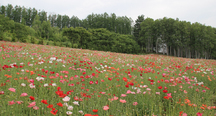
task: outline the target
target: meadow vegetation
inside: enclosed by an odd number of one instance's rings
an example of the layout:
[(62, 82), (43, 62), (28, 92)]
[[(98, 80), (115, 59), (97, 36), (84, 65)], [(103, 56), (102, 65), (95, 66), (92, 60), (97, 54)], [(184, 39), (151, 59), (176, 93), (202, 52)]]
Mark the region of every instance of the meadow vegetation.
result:
[(71, 115), (80, 116), (94, 115), (105, 116), (111, 115), (118, 116), (141, 116), (146, 115), (150, 116), (154, 115), (163, 116), (180, 116), (184, 115), (193, 116), (214, 116), (216, 107), (216, 84), (215, 80), (216, 64), (216, 60), (192, 59), (153, 54), (142, 55), (126, 54), (112, 52), (96, 51), (84, 49), (79, 49), (46, 45), (40, 45), (25, 43), (0, 41), (0, 102), (0, 116), (50, 116), (54, 115), (59, 116)]

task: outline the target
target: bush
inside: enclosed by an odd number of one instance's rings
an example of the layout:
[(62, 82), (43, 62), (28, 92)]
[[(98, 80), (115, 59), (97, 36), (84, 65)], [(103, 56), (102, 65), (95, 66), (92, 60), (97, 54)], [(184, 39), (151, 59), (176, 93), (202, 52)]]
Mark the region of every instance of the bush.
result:
[(68, 40), (67, 36), (63, 36), (61, 42), (67, 42)]
[(33, 37), (31, 37), (31, 42), (32, 44), (36, 44), (36, 39)]
[(13, 37), (13, 34), (9, 32), (4, 32), (2, 36), (4, 41), (12, 41)]
[(12, 42), (17, 42), (19, 40), (14, 36), (13, 35)]
[(60, 42), (58, 42), (54, 41), (54, 46), (60, 46)]
[(47, 41), (47, 45), (51, 45), (54, 46), (54, 42), (52, 41)]
[(45, 39), (41, 38), (38, 43), (39, 44), (44, 45), (44, 40)]
[(78, 44), (73, 44), (73, 48), (78, 48)]
[(68, 47), (72, 48), (72, 44), (73, 43), (69, 42), (67, 43), (67, 47)]

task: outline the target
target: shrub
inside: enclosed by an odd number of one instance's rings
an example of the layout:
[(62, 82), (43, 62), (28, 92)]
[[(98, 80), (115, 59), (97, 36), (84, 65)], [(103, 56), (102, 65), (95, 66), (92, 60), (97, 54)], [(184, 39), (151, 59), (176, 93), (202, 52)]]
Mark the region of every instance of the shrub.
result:
[(31, 37), (31, 43), (34, 44), (36, 43), (36, 39), (33, 37)]
[(13, 37), (13, 34), (9, 32), (4, 32), (2, 38), (3, 36), (3, 40), (6, 41), (12, 41)]
[(73, 44), (73, 48), (78, 48), (78, 44)]
[(41, 38), (38, 43), (39, 44), (44, 45), (44, 40), (45, 39)]

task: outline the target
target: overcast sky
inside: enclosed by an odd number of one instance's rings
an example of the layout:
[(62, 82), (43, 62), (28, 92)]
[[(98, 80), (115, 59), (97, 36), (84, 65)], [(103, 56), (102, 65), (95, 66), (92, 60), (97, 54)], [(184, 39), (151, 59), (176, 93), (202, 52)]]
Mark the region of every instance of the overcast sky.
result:
[(38, 10), (44, 10), (49, 14), (51, 13), (63, 15), (67, 15), (70, 17), (74, 15), (81, 19), (86, 18), (89, 14), (93, 13), (100, 14), (106, 12), (109, 14), (114, 13), (118, 16), (124, 16), (131, 17), (135, 21), (139, 15), (144, 14), (145, 18), (149, 17), (155, 19), (163, 18), (164, 17), (182, 20), (189, 21), (192, 23), (197, 22), (204, 24), (208, 26), (216, 27), (216, 0), (1, 0), (0, 5), (5, 5), (12, 4), (13, 6), (17, 5), (26, 7), (27, 8), (32, 7), (30, 8), (35, 8)]

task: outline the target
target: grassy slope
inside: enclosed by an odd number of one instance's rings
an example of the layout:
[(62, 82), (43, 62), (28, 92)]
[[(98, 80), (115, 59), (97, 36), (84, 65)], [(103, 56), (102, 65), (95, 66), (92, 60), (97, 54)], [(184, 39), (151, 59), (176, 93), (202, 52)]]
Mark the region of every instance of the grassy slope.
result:
[[(42, 98), (46, 100), (58, 111), (56, 115), (65, 115), (68, 110), (66, 106), (61, 107), (56, 104), (60, 102), (64, 103), (61, 97), (56, 94), (57, 87), (60, 87), (64, 94), (71, 98), (67, 104), (73, 106), (72, 115), (81, 115), (78, 110), (82, 110), (86, 114), (111, 115), (171, 115), (175, 116), (184, 113), (188, 115), (197, 115), (198, 111), (204, 115), (214, 115), (216, 86), (214, 71), (215, 73), (216, 60), (192, 59), (181, 58), (155, 54), (143, 55), (136, 55), (97, 51), (50, 46), (21, 43), (4, 42), (0, 42), (0, 58), (1, 74), (0, 81), (1, 85), (0, 90), (5, 92), (0, 95), (1, 106), (2, 110), (0, 115), (52, 115), (51, 108), (47, 108), (47, 105), (41, 103)], [(36, 102), (38, 110), (28, 107), (31, 102)], [(11, 100), (24, 102), (21, 104), (8, 105)], [(73, 104), (75, 96), (83, 101), (79, 101), (79, 106)], [(15, 64), (19, 67), (7, 68), (2, 69), (5, 65), (12, 66)], [(20, 97), (21, 93), (28, 93), (27, 97)], [(105, 105), (109, 105), (109, 110), (102, 110)], [(35, 88), (29, 88), (33, 79)], [(15, 88), (17, 92), (12, 92), (7, 89)], [(44, 80), (37, 81), (37, 77), (44, 78)], [(97, 113), (92, 112), (93, 109), (98, 109)], [(22, 82), (27, 85), (25, 87), (21, 86)], [(119, 98), (114, 101), (114, 95)], [(31, 101), (30, 96), (36, 97)], [(58, 86), (51, 86), (54, 82)], [(51, 60), (53, 56), (57, 60)], [(158, 89), (159, 85), (164, 88)], [(165, 94), (163, 90), (169, 91)], [(127, 103), (122, 103), (123, 99)], [(138, 105), (133, 105), (136, 101)], [(49, 85), (44, 87), (45, 83)], [(126, 94), (125, 98), (122, 94)], [(172, 96), (168, 98), (168, 94)]]

